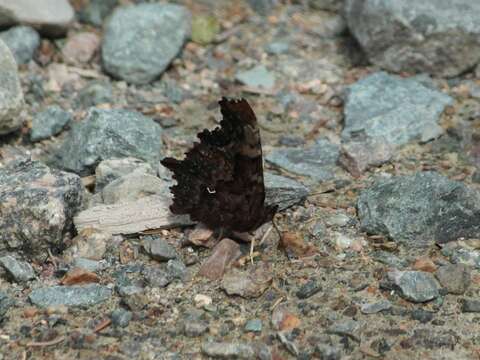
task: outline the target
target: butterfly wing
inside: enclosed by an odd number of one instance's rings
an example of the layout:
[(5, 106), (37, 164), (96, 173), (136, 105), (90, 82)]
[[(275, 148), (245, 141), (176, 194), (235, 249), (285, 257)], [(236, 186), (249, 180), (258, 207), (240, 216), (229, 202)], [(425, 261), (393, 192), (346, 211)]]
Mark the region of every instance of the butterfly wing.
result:
[(213, 229), (223, 228), (236, 231), (251, 231), (273, 218), (277, 207), (265, 206), (265, 192), (263, 174), (262, 153), (260, 135), (255, 114), (246, 100), (231, 100), (224, 98), (219, 102), (223, 119), (218, 127), (212, 131), (205, 130), (198, 134), (199, 142), (195, 143), (192, 149), (187, 152), (184, 160), (169, 158), (162, 159), (162, 164), (173, 172), (173, 177), (178, 183), (170, 188), (175, 198), (170, 210), (175, 214), (189, 214), (192, 220), (201, 222)]

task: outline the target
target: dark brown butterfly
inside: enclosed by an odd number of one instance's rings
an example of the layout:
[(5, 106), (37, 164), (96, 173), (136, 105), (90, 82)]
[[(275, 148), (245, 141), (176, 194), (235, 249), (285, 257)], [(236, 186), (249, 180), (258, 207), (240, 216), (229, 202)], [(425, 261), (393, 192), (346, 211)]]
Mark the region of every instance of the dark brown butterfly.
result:
[(251, 107), (245, 99), (236, 100), (223, 98), (219, 102), (223, 119), (218, 127), (212, 131), (205, 129), (197, 135), (200, 141), (195, 143), (192, 149), (187, 152), (184, 159), (165, 158), (161, 161), (162, 165), (171, 170), (177, 183), (170, 188), (174, 198), (170, 210), (176, 214), (189, 214), (192, 220), (201, 222), (211, 229), (241, 232), (253, 231), (261, 225), (271, 220), (278, 206), (266, 206), (265, 201), (265, 192), (263, 172), (261, 140), (256, 117)]

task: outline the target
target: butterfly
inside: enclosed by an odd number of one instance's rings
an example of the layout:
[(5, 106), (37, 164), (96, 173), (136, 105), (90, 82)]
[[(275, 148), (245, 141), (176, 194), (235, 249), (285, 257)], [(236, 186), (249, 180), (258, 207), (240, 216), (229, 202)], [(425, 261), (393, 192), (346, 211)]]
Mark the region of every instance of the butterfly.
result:
[(228, 99), (224, 97), (219, 102), (221, 112), (223, 116), (220, 126), (211, 131), (206, 129), (196, 135), (200, 142), (195, 142), (192, 149), (187, 151), (183, 160), (179, 160), (169, 157), (162, 159), (161, 164), (173, 172), (173, 178), (178, 183), (170, 188), (173, 198), (173, 204), (169, 207), (173, 214), (189, 214), (192, 220), (202, 223), (213, 230), (240, 232), (249, 232), (272, 220), (278, 206), (265, 204), (265, 193), (261, 139), (256, 117), (251, 107), (245, 99)]

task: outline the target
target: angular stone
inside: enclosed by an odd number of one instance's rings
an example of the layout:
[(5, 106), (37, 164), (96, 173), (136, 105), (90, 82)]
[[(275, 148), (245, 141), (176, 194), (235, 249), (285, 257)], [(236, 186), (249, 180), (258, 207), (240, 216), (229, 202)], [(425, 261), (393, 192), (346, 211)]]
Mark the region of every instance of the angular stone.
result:
[(82, 122), (74, 124), (64, 142), (56, 154), (58, 166), (78, 174), (87, 175), (93, 173), (95, 168), (102, 160), (127, 157), (134, 157), (144, 160), (155, 168), (160, 158), (161, 142), (161, 128), (152, 120), (135, 111), (121, 110), (106, 110), (91, 108), (86, 118)]
[(0, 82), (2, 85), (0, 88), (0, 135), (6, 134), (17, 130), (21, 127), (23, 120), (20, 114), (24, 104), (23, 95), (17, 70), (17, 65), (13, 56), (10, 50), (4, 42), (0, 39)]
[(275, 77), (273, 73), (267, 70), (267, 68), (263, 65), (258, 65), (251, 69), (237, 73), (236, 78), (238, 81), (249, 87), (256, 88), (262, 88), (268, 90), (272, 89), (275, 84)]
[(370, 61), (379, 66), (393, 72), (425, 72), (442, 77), (449, 77), (458, 75), (472, 68), (480, 59), (480, 20), (477, 15), (480, 11), (480, 2), (468, 0), (426, 0), (422, 1), (410, 0), (395, 1), (387, 0), (347, 0), (345, 4), (345, 13), (349, 28), (366, 53)]
[(178, 255), (174, 247), (165, 240), (157, 236), (145, 236), (142, 238), (143, 242), (143, 246), (147, 253), (154, 259), (160, 261), (166, 261), (177, 258)]
[(103, 189), (108, 184), (120, 177), (133, 173), (156, 175), (155, 172), (150, 164), (138, 159), (130, 157), (120, 159), (108, 159), (100, 162), (95, 170), (95, 177), (96, 181), (95, 186), (95, 191), (97, 192)]
[(383, 234), (398, 242), (414, 247), (430, 246), (433, 242), (442, 243), (456, 240), (461, 237), (470, 238), (480, 238), (480, 194), (473, 189), (467, 187), (461, 182), (452, 181), (445, 177), (433, 172), (421, 172), (413, 175), (401, 176), (378, 180), (373, 186), (362, 191), (357, 202), (358, 213), (362, 230), (372, 234)]
[(103, 23), (103, 21), (115, 7), (118, 3), (118, 0), (90, 0), (86, 6), (79, 12), (79, 21), (87, 23), (97, 26), (101, 26)]
[(169, 192), (168, 185), (167, 183), (156, 176), (139, 172), (134, 172), (118, 178), (114, 180), (104, 187), (100, 193), (103, 204), (111, 204), (131, 202), (144, 197), (157, 194), (162, 195)]
[(399, 294), (406, 299), (413, 302), (418, 303), (426, 302), (434, 299), (439, 296), (439, 286), (433, 275), (429, 273), (417, 271), (394, 271), (388, 273), (387, 277), (393, 288), (399, 290)]
[(279, 211), (284, 210), (305, 200), (309, 193), (309, 189), (302, 184), (292, 179), (282, 176), (269, 173), (264, 173), (264, 179), (266, 196), (265, 200), (266, 204), (273, 204), (278, 205)]
[(29, 25), (33, 27), (43, 34), (49, 36), (60, 36), (65, 34), (74, 19), (74, 11), (68, 0), (0, 0), (0, 26), (4, 27), (19, 24)]
[(62, 53), (67, 63), (74, 64), (80, 64), (89, 62), (97, 51), (99, 47), (100, 43), (100, 38), (95, 33), (91, 32), (82, 32), (70, 36), (62, 49)]
[(454, 101), (451, 97), (436, 90), (430, 89), (414, 79), (406, 79), (383, 72), (376, 72), (362, 79), (349, 87), (344, 110), (345, 118), (345, 125), (342, 135), (345, 139), (353, 139), (357, 136), (363, 136), (373, 138), (377, 138), (394, 146), (402, 145), (414, 140), (426, 140), (422, 136), (433, 127), (438, 127), (440, 116), (447, 105), (452, 105)]
[(262, 295), (270, 285), (272, 280), (272, 275), (268, 268), (263, 266), (258, 266), (257, 268), (253, 268), (248, 271), (241, 271), (234, 268), (232, 269), (223, 276), (222, 287), (228, 295), (238, 295), (248, 299), (256, 298)]
[(0, 265), (6, 269), (13, 279), (17, 282), (22, 283), (35, 278), (35, 273), (31, 265), (24, 261), (18, 260), (14, 257), (10, 255), (0, 257)]
[(449, 293), (454, 294), (461, 295), (466, 291), (470, 284), (471, 280), (470, 269), (467, 265), (459, 264), (450, 265), (441, 266), (435, 274), (440, 283)]
[(40, 44), (40, 37), (37, 31), (28, 26), (15, 26), (6, 31), (0, 33), (0, 39), (4, 41), (9, 48), (18, 64), (27, 64), (33, 57)]
[(316, 144), (306, 149), (296, 148), (277, 149), (273, 151), (265, 157), (265, 160), (289, 172), (310, 177), (320, 182), (329, 180), (333, 178), (335, 166), (339, 156), (339, 147), (327, 140), (318, 140)]
[(102, 59), (105, 70), (113, 76), (135, 84), (142, 84), (149, 83), (160, 75), (179, 52), (190, 33), (190, 20), (188, 11), (184, 7), (173, 4), (144, 4), (117, 8), (110, 17), (105, 27), (102, 49)]
[(212, 280), (220, 279), (224, 274), (227, 268), (237, 259), (241, 256), (240, 246), (234, 241), (230, 239), (225, 238), (216, 245), (211, 255), (201, 266), (198, 273), (201, 277), (202, 276), (206, 277)]
[(63, 254), (65, 259), (69, 261), (78, 258), (84, 258), (94, 260), (102, 260), (106, 252), (107, 246), (111, 244), (112, 240), (112, 235), (107, 232), (105, 232), (92, 228), (87, 228), (82, 230), (71, 240)]
[(66, 233), (72, 229), (74, 215), (79, 209), (83, 201), (84, 191), (81, 180), (77, 175), (52, 169), (39, 162), (28, 160), (21, 160), (9, 163), (6, 167), (0, 168), (0, 213), (4, 215), (0, 219), (0, 228), (4, 229), (0, 234), (0, 250), (7, 249), (13, 249), (22, 250), (32, 256), (37, 257), (46, 256), (46, 250), (53, 246), (60, 246)]
[(368, 168), (382, 165), (390, 160), (393, 156), (393, 147), (385, 141), (383, 141), (379, 138), (370, 138), (363, 141), (350, 141), (343, 144), (340, 157), (339, 162), (353, 177), (360, 177)]
[(392, 306), (391, 302), (387, 300), (381, 300), (376, 302), (363, 304), (361, 307), (361, 312), (364, 314), (374, 314), (382, 311), (389, 310)]
[(70, 123), (72, 119), (72, 115), (58, 106), (54, 105), (48, 107), (43, 111), (35, 115), (32, 122), (32, 128), (30, 134), (30, 139), (35, 142), (40, 140), (47, 139), (61, 132), (64, 127)]
[(42, 307), (46, 307), (63, 305), (68, 307), (75, 306), (91, 306), (105, 301), (111, 297), (113, 291), (105, 286), (96, 284), (88, 284), (90, 285), (58, 286), (33, 289), (29, 296), (30, 301), (35, 305)]

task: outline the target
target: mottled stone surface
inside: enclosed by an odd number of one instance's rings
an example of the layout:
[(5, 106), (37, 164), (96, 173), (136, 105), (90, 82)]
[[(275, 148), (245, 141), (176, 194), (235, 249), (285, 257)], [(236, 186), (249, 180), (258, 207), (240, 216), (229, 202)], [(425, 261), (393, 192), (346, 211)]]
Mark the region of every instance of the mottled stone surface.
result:
[(91, 108), (84, 120), (74, 125), (65, 139), (64, 144), (56, 151), (57, 163), (61, 168), (83, 175), (91, 174), (102, 160), (127, 157), (135, 157), (146, 161), (156, 168), (160, 158), (161, 142), (161, 128), (152, 120), (135, 111), (117, 109), (113, 110), (104, 110)]
[(95, 284), (91, 284), (87, 285), (61, 286), (55, 286), (35, 289), (30, 293), (29, 298), (32, 303), (40, 307), (44, 307), (64, 305), (68, 307), (75, 306), (91, 306), (108, 300), (112, 294), (112, 290), (103, 285)]
[(81, 180), (77, 175), (52, 169), (39, 162), (27, 160), (20, 160), (9, 164), (0, 170), (0, 226), (3, 230), (0, 234), (0, 250), (9, 249), (23, 251), (28, 255), (37, 256), (45, 256), (47, 248), (61, 246), (65, 234), (72, 229), (74, 216), (81, 206), (84, 192)]
[(346, 0), (345, 13), (350, 30), (365, 51), (370, 61), (390, 71), (397, 72), (425, 72), (441, 76), (455, 76), (473, 67), (480, 59), (480, 19), (478, 15), (480, 11), (480, 2), (468, 0), (425, 0), (421, 1), (411, 0), (394, 1), (390, 0)]
[(0, 39), (0, 84), (3, 84), (0, 87), (0, 135), (9, 133), (19, 129), (22, 124), (23, 120), (20, 114), (24, 105), (23, 94), (21, 87), (17, 70), (17, 65), (13, 56), (10, 50), (4, 42)]
[(0, 26), (8, 26), (18, 24), (25, 24), (33, 27), (43, 34), (49, 36), (60, 36), (65, 34), (74, 19), (74, 11), (68, 0), (0, 0)]
[(188, 11), (182, 6), (171, 4), (140, 4), (138, 5), (117, 8), (106, 23), (102, 48), (102, 59), (105, 70), (113, 76), (135, 84), (145, 84), (155, 79), (161, 74), (180, 51), (190, 32), (190, 17)]
[(480, 237), (480, 194), (462, 183), (450, 180), (443, 176), (433, 172), (421, 172), (413, 175), (401, 176), (378, 180), (374, 185), (362, 191), (357, 202), (358, 213), (362, 230), (372, 234), (380, 234), (388, 236), (395, 241), (416, 247), (429, 246), (435, 242), (444, 243), (455, 240), (461, 237), (471, 238)]

